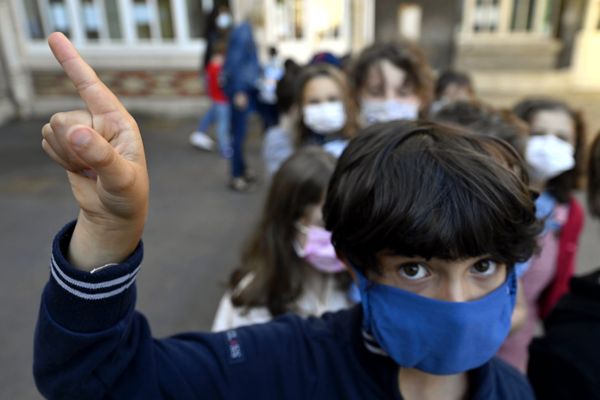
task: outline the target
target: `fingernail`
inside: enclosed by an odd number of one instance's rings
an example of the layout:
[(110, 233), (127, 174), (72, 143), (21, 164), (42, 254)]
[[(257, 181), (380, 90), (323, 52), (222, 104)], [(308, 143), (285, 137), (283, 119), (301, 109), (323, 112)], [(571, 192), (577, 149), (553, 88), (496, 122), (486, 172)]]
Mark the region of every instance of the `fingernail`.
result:
[(88, 130), (82, 129), (74, 132), (71, 136), (71, 140), (74, 145), (78, 147), (82, 147), (86, 145), (90, 140), (91, 138), (91, 134)]

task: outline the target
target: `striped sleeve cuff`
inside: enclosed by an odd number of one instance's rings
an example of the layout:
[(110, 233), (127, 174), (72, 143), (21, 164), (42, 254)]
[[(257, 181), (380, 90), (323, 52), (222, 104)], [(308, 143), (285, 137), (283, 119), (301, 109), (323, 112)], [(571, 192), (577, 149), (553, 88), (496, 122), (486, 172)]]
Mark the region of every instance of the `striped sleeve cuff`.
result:
[(141, 241), (132, 254), (124, 262), (117, 264), (112, 264), (98, 268), (90, 272), (81, 271), (72, 266), (66, 258), (70, 241), (75, 225), (75, 220), (65, 226), (54, 239), (50, 264), (50, 280), (44, 291), (44, 303), (53, 320), (68, 329), (81, 332), (93, 332), (111, 327), (125, 316), (128, 312), (132, 312), (135, 304), (135, 282), (143, 255), (143, 246)]

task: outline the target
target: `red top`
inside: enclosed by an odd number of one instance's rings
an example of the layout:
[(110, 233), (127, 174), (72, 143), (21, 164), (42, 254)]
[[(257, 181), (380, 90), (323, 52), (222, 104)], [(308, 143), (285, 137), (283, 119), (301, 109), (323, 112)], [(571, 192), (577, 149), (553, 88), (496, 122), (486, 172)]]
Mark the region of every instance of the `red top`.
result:
[(211, 62), (207, 66), (205, 71), (206, 75), (207, 87), (207, 91), (209, 96), (214, 102), (223, 103), (228, 102), (228, 100), (220, 85), (219, 79), (221, 74), (222, 68), (222, 63)]
[(538, 313), (543, 320), (547, 316), (562, 296), (569, 291), (569, 280), (573, 275), (575, 270), (576, 254), (580, 234), (584, 224), (584, 212), (582, 207), (573, 197), (569, 204), (569, 213), (567, 221), (562, 227), (559, 238), (559, 245), (556, 274), (554, 279), (550, 286), (543, 292), (538, 302)]

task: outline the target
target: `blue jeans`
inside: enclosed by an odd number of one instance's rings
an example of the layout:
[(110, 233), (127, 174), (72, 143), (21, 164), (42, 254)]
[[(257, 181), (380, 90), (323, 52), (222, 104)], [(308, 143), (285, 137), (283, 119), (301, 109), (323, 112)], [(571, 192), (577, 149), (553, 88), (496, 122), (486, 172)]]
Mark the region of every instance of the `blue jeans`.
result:
[(231, 109), (232, 133), (232, 146), (233, 154), (231, 160), (232, 174), (232, 178), (243, 177), (246, 171), (246, 166), (244, 158), (244, 145), (247, 132), (247, 124), (249, 115), (255, 108), (257, 95), (256, 91), (249, 91), (244, 93), (248, 96), (248, 106), (243, 109), (239, 108), (232, 104)]
[(219, 147), (222, 152), (228, 152), (231, 147), (231, 135), (230, 131), (231, 113), (231, 108), (229, 103), (213, 102), (206, 114), (200, 119), (198, 126), (198, 131), (206, 133), (212, 124), (216, 122), (216, 130)]

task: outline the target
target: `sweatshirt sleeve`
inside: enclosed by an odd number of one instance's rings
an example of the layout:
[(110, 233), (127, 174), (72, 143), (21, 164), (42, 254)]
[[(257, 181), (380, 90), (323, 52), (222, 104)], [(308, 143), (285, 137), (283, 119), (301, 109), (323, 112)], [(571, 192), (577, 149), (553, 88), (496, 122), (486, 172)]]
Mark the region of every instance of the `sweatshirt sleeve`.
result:
[[(45, 397), (53, 399), (151, 399), (174, 398), (180, 399), (295, 398), (305, 398), (308, 389), (307, 374), (311, 370), (310, 359), (303, 355), (311, 353), (304, 336), (299, 318), (290, 318), (282, 323), (267, 324), (217, 333), (190, 333), (159, 340), (153, 338), (148, 323), (143, 315), (135, 311), (136, 286), (135, 281), (142, 258), (143, 249), (141, 243), (127, 260), (94, 273), (83, 272), (75, 269), (65, 258), (75, 223), (70, 223), (56, 236), (53, 245), (50, 269), (50, 279), (43, 292), (34, 341), (34, 375), (37, 387)], [(287, 383), (273, 385), (273, 380), (278, 377)], [(281, 375), (286, 370), (285, 380)]]

